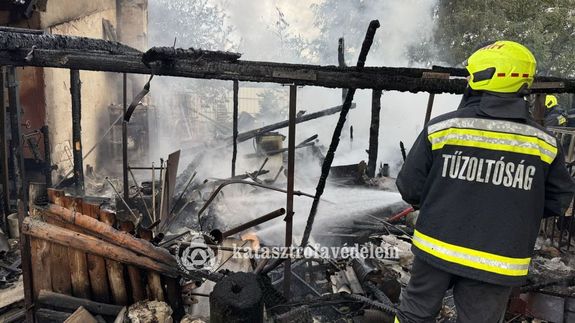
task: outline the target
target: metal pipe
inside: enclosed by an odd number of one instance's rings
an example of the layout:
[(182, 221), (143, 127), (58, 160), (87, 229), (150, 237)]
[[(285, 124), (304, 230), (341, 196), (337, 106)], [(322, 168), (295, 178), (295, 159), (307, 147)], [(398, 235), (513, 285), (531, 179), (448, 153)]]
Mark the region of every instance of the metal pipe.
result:
[(149, 221), (150, 219), (150, 223), (151, 225), (154, 221), (154, 219), (152, 219), (151, 214), (149, 210), (146, 202), (143, 195), (139, 185), (133, 173), (129, 168), (128, 170), (136, 187), (138, 196), (139, 196), (141, 200), (144, 205)]
[[(175, 217), (170, 217), (170, 215), (174, 212), (176, 207), (180, 201), (181, 201), (189, 186), (195, 177), (197, 173), (195, 170), (194, 172), (186, 184), (180, 195), (176, 201), (175, 202), (164, 223), (159, 229), (159, 231), (164, 231), (169, 228)], [(190, 202), (186, 202), (184, 205), (176, 215), (176, 216), (185, 209), (185, 208), (189, 203)]]
[(197, 173), (195, 170), (194, 172), (190, 178), (187, 182), (179, 197), (176, 200), (173, 207), (172, 208), (168, 215), (168, 217), (173, 213), (177, 205), (181, 200), (186, 192), (189, 186), (197, 174)]
[[(164, 200), (165, 178), (165, 174), (166, 172), (167, 174), (167, 168), (164, 174), (164, 161), (161, 157), (160, 159), (161, 165), (160, 174), (160, 201), (158, 219), (161, 219), (162, 217), (163, 208)], [(167, 165), (166, 164), (166, 169), (167, 167)]]
[(257, 178), (261, 173), (263, 169), (267, 163), (269, 159), (267, 156), (261, 165), (257, 172), (253, 178), (257, 179)]
[(274, 211), (240, 225), (234, 228), (228, 230), (224, 232), (216, 229), (211, 231), (210, 234), (214, 239), (215, 242), (220, 243), (226, 238), (240, 232), (248, 229), (276, 218), (286, 213), (286, 211), (283, 207)]
[(128, 169), (133, 170), (147, 170), (162, 169), (161, 167), (135, 167), (129, 166)]
[(105, 181), (106, 180), (123, 203), (129, 212), (138, 223), (139, 221), (139, 219), (129, 206), (120, 193), (115, 187), (108, 177), (105, 177)]
[[(287, 191), (282, 189), (262, 184), (254, 182), (247, 181), (241, 180), (230, 180), (221, 184), (213, 191), (211, 195), (200, 210), (199, 210), (197, 215), (200, 226), (202, 229), (200, 218), (203, 213), (215, 198), (220, 191), (226, 186), (232, 184), (244, 184), (259, 187), (276, 191), (284, 193), (287, 193)], [(294, 191), (293, 193), (294, 195), (303, 196), (314, 198), (314, 196), (310, 194), (299, 191)]]
[(79, 70), (70, 70), (70, 86), (72, 109), (72, 128), (73, 140), (74, 180), (76, 189), (76, 193), (82, 196), (84, 195), (84, 181), (83, 162), (81, 138), (81, 83)]
[[(122, 125), (122, 158), (123, 166), (122, 170), (123, 180), (123, 196), (126, 201), (129, 199), (129, 190), (128, 167), (128, 146), (127, 139), (128, 141), (127, 128), (127, 121), (123, 118)], [(123, 114), (125, 118), (127, 111), (127, 75), (125, 72), (123, 75), (123, 95), (122, 99), (123, 101)]]
[(239, 105), (238, 101), (239, 87), (239, 83), (236, 79), (233, 82), (233, 146), (232, 161), (232, 165), (231, 176), (234, 177), (236, 173), (236, 167), (237, 149), (238, 127), (238, 121)]
[[(287, 186), (286, 206), (287, 212), (285, 220), (286, 224), (285, 243), (286, 248), (291, 247), (293, 239), (293, 225), (294, 189), (295, 152), (296, 121), (297, 97), (297, 85), (290, 85), (289, 110), (288, 144)], [(284, 265), (284, 297), (289, 300), (290, 299), (291, 277), (291, 259), (287, 259)]]
[(435, 94), (436, 93), (430, 93), (428, 99), (428, 101), (426, 113), (425, 117), (424, 126), (428, 123), (431, 117), (432, 110), (434, 102)]

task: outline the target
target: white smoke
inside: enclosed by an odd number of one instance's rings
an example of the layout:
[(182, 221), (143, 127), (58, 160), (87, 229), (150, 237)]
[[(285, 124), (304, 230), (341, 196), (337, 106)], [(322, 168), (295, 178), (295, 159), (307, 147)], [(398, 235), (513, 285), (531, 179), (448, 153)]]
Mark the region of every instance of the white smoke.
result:
[[(337, 64), (337, 37), (349, 37), (351, 27), (334, 20), (330, 35), (334, 35), (333, 44), (333, 59), (327, 62), (312, 56), (313, 51), (305, 48), (298, 52), (285, 47), (287, 38), (297, 38), (309, 43), (321, 35), (316, 25), (312, 4), (320, 4), (325, 0), (278, 0), (272, 1), (250, 0), (207, 0), (212, 4), (224, 9), (227, 19), (226, 24), (233, 28), (232, 38), (237, 45), (236, 50), (242, 53), (242, 60), (256, 60), (306, 64)], [(434, 10), (437, 0), (405, 0), (401, 1), (385, 0), (358, 0), (368, 8), (360, 13), (356, 12), (352, 1), (340, 1), (338, 9), (365, 22), (364, 31), (372, 19), (379, 19), (381, 26), (375, 35), (378, 44), (368, 56), (366, 66), (414, 66), (407, 56), (409, 47), (421, 43), (430, 36), (434, 28)], [(379, 148), (378, 163), (389, 163), (392, 168), (392, 175), (397, 172), (401, 164), (400, 139), (408, 150), (423, 126), (428, 97), (426, 93), (417, 94), (393, 92), (384, 92), (381, 104)], [(371, 90), (357, 90), (354, 101), (358, 105), (348, 116), (348, 126), (354, 127), (354, 139), (352, 143), (347, 135), (342, 139), (333, 165), (352, 164), (367, 159), (366, 150), (369, 144), (369, 133), (371, 109)], [(341, 89), (330, 89), (315, 87), (298, 88), (297, 110), (305, 110), (309, 113), (341, 104)], [(296, 143), (318, 133), (321, 145), (329, 146), (338, 114), (298, 125)], [(216, 177), (225, 177), (229, 172), (231, 160), (231, 147), (209, 165), (204, 165), (199, 178)], [(456, 109), (460, 98), (449, 95), (436, 95), (433, 116)], [(320, 172), (319, 164), (296, 164), (296, 171), (308, 175), (312, 173), (319, 178)], [(315, 194), (315, 179), (306, 181), (301, 176), (296, 181), (296, 189)], [(238, 173), (256, 170), (259, 166), (252, 160), (241, 160), (238, 166)], [(260, 215), (282, 206), (275, 203), (263, 206), (257, 214), (241, 214), (239, 219)], [(355, 46), (346, 53), (347, 64), (353, 67), (359, 53)], [(254, 151), (250, 143), (243, 143), (239, 149), (239, 156)], [(381, 197), (382, 203), (389, 205), (400, 200), (394, 193), (393, 197)], [(308, 207), (299, 206), (297, 217), (307, 217)], [(163, 151), (180, 149), (166, 142)], [(267, 86), (281, 89), (287, 93), (289, 89), (280, 85), (272, 84)], [(360, 42), (364, 39), (357, 40), (346, 39), (346, 43)], [(296, 232), (303, 229), (298, 220)], [(170, 90), (169, 79), (168, 85), (161, 90)], [(282, 133), (287, 135), (287, 129), (282, 129)], [(329, 206), (324, 213), (331, 213)], [(234, 223), (244, 222), (235, 218)], [(149, 12), (152, 20), (155, 13)], [(154, 45), (151, 39), (150, 46)], [(162, 0), (149, 0), (153, 2)]]

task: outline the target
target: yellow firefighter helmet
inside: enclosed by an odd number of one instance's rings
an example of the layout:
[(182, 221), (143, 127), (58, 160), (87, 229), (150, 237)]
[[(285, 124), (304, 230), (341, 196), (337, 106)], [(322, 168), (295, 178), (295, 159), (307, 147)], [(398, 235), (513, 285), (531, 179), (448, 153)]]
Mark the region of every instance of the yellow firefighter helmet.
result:
[(471, 55), (464, 64), (470, 74), (469, 85), (472, 89), (501, 93), (516, 93), (523, 89), (528, 88), (532, 85), (536, 70), (536, 59), (528, 48), (516, 42), (510, 41), (497, 41), (478, 50)]

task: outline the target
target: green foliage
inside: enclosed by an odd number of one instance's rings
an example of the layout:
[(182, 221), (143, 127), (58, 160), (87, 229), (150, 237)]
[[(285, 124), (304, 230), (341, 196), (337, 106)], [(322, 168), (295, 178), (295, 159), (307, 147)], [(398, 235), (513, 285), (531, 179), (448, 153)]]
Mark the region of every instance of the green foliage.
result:
[[(326, 0), (311, 5), (315, 19), (314, 24), (320, 31), (319, 36), (308, 44), (311, 51), (311, 56), (318, 58), (322, 64), (332, 64), (337, 65), (337, 52), (338, 40), (341, 36), (345, 38), (346, 52), (346, 57), (356, 57), (359, 53), (369, 22), (365, 17), (370, 15), (373, 6), (378, 1), (352, 0), (345, 1), (331, 0)], [(372, 46), (372, 52), (377, 51), (381, 44), (381, 37), (376, 37)]]
[[(151, 46), (173, 46), (175, 40), (175, 46), (179, 48), (187, 48), (191, 47), (212, 50), (233, 50), (238, 46), (231, 37), (233, 28), (227, 24), (227, 16), (223, 8), (206, 0), (149, 0), (149, 41)], [(204, 111), (210, 110), (218, 117), (228, 117), (221, 111), (225, 111), (231, 85), (225, 82), (209, 80), (195, 80), (179, 78), (170, 80), (170, 84), (165, 84), (175, 91), (194, 92), (200, 95), (201, 107)]]
[(231, 50), (238, 45), (230, 38), (233, 28), (225, 23), (227, 16), (222, 8), (216, 5), (212, 5), (206, 0), (150, 0), (149, 5), (149, 35), (150, 43), (157, 46), (172, 46), (175, 38), (177, 47), (185, 48), (190, 47), (207, 49), (212, 50)]
[(501, 39), (517, 41), (529, 47), (533, 52), (538, 62), (538, 74), (569, 77), (575, 77), (575, 55), (573, 51), (575, 47), (575, 0), (543, 0), (531, 1), (509, 0), (505, 1), (495, 0), (440, 0), (435, 13), (437, 20), (433, 39), (417, 48), (413, 48), (411, 53), (413, 57), (420, 61), (425, 60), (425, 56), (430, 55), (430, 45), (435, 47), (437, 57), (451, 65), (456, 65), (464, 61), (475, 49), (488, 42)]
[(273, 122), (279, 121), (287, 118), (287, 112), (288, 108), (285, 103), (282, 104), (283, 101), (280, 101), (280, 94), (281, 90), (272, 88), (265, 90), (257, 95), (259, 100), (260, 110), (258, 114), (258, 119)]

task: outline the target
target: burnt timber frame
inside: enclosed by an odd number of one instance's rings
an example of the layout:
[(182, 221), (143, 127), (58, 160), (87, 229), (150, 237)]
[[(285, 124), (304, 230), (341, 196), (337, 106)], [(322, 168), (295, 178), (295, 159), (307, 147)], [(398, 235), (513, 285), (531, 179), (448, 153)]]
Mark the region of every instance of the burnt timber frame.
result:
[[(421, 92), (462, 94), (468, 82), (463, 78), (468, 75), (464, 69), (440, 67), (429, 69), (413, 68), (325, 66), (248, 61), (233, 59), (203, 59), (196, 57), (187, 57), (181, 54), (184, 50), (172, 50), (175, 55), (169, 56), (170, 51), (163, 50), (160, 58), (144, 63), (145, 53), (116, 42), (87, 38), (44, 34), (36, 30), (25, 30), (0, 28), (0, 66), (28, 66), (136, 74), (149, 74), (190, 78), (273, 83), (295, 86), (314, 86), (347, 89), (369, 89), (381, 91)], [(533, 93), (575, 93), (575, 79), (566, 79), (547, 77), (538, 77), (532, 89)], [(27, 190), (25, 178), (20, 178), (20, 221), (27, 212)], [(25, 279), (26, 310), (28, 319), (33, 313), (31, 280)], [(30, 274), (29, 246), (21, 243), (24, 278)], [(295, 118), (290, 118), (289, 123), (295, 133)], [(293, 157), (294, 150), (291, 146), (287, 158)], [(218, 56), (217, 52), (206, 52), (208, 57), (214, 53)], [(22, 155), (17, 162), (23, 162)], [(288, 275), (290, 269), (286, 266)]]
[[(172, 76), (205, 79), (233, 80), (251, 82), (261, 82), (315, 86), (334, 88), (376, 89), (374, 90), (462, 94), (468, 82), (464, 78), (467, 74), (465, 69), (441, 67), (430, 69), (413, 68), (369, 67), (364, 68), (291, 64), (236, 60), (219, 60), (193, 59), (179, 55), (175, 50), (173, 57), (163, 57), (145, 64), (142, 60), (145, 54), (137, 50), (116, 42), (80, 37), (12, 32), (0, 31), (0, 65), (49, 67), (109, 72)], [(533, 88), (533, 93), (575, 93), (575, 79), (565, 79), (550, 77), (538, 77)]]

